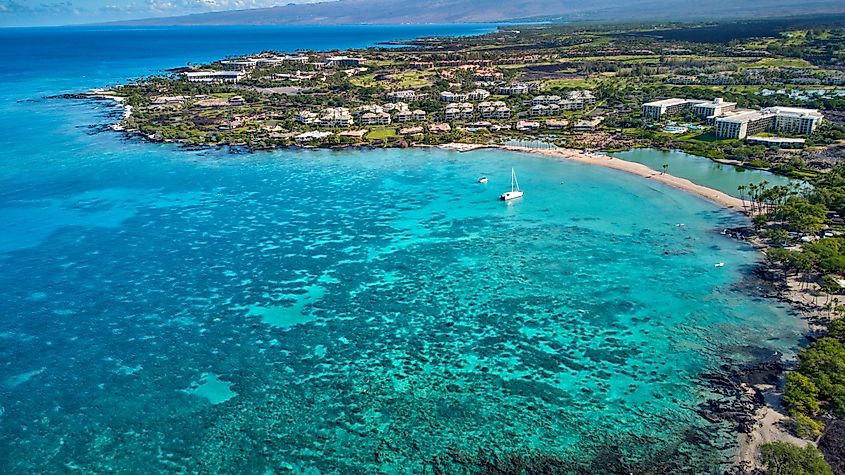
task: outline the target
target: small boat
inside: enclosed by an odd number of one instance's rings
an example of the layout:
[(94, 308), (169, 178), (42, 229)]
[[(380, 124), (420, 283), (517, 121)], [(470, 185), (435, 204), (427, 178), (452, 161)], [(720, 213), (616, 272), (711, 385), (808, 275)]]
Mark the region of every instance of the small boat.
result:
[(725, 263), (723, 262), (719, 262), (714, 265), (714, 267), (724, 267), (725, 265)]
[(488, 183), (488, 178), (485, 176), (483, 176), (478, 179), (478, 183), (483, 183), (481, 184)]
[(512, 175), (511, 177), (512, 187), (511, 191), (505, 192), (500, 196), (500, 200), (507, 201), (523, 197), (523, 192), (519, 188), (518, 182), (515, 173), (515, 171), (512, 167)]

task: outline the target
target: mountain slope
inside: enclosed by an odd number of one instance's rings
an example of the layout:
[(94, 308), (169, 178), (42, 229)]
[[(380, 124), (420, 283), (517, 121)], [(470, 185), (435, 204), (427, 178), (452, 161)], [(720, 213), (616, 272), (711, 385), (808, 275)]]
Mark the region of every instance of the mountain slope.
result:
[(206, 13), (176, 17), (129, 21), (119, 24), (150, 25), (243, 25), (300, 24), (371, 24), (500, 22), (517, 19), (542, 18), (559, 18), (565, 20), (642, 20), (649, 19), (674, 20), (712, 18), (746, 18), (845, 12), (845, 3), (840, 0), (759, 0), (752, 2), (738, 2), (731, 0), (704, 0), (697, 2), (681, 0), (584, 0), (579, 2), (559, 0), (514, 0), (507, 2), (499, 0), (410, 1), (396, 0), (338, 0), (320, 3), (287, 5), (267, 8)]

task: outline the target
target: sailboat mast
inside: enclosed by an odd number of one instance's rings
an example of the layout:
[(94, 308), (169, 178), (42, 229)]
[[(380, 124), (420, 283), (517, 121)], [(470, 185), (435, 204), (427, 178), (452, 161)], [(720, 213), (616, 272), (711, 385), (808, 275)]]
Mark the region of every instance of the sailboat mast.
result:
[(515, 176), (515, 171), (513, 167), (512, 169), (512, 181), (511, 179), (512, 188), (511, 192), (515, 191), (514, 190)]

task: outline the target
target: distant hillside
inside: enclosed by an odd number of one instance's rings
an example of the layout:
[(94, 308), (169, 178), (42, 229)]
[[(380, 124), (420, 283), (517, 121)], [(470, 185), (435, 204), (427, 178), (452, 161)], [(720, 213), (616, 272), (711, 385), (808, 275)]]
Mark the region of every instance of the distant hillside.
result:
[(704, 0), (693, 2), (686, 0), (587, 0), (573, 1), (551, 0), (444, 0), (424, 1), (402, 0), (338, 0), (311, 4), (292, 4), (268, 8), (217, 12), (176, 17), (139, 20), (118, 23), (125, 25), (265, 25), (288, 24), (403, 24), (497, 22), (537, 18), (576, 21), (582, 20), (605, 21), (634, 20), (674, 20), (770, 17), (824, 13), (845, 13), (845, 3), (841, 0), (755, 0), (751, 1), (719, 0)]

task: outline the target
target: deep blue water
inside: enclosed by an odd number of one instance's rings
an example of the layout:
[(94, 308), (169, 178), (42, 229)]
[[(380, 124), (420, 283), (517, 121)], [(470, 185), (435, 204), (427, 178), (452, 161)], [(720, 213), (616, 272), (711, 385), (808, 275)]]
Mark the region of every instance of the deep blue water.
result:
[[(760, 348), (792, 352), (803, 328), (787, 309), (748, 293), (748, 270), (760, 258), (752, 249), (715, 232), (744, 219), (677, 190), (611, 170), (502, 151), (460, 153), (437, 150), (282, 151), (242, 155), (213, 150), (187, 152), (174, 146), (129, 140), (104, 128), (120, 111), (105, 104), (42, 98), (47, 95), (99, 87), (186, 62), (271, 48), (338, 47), (436, 33), (438, 28), (357, 27), (333, 29), (2, 30), (6, 64), (19, 64), (18, 73), (3, 72), (0, 94), (0, 443), (0, 472), (251, 473), (460, 473), (463, 462), (480, 454), (550, 456), (578, 468), (601, 472), (611, 458), (634, 470), (668, 460), (694, 473), (716, 473), (731, 458), (732, 438), (726, 425), (707, 423), (694, 410), (709, 395), (696, 378), (728, 361), (745, 361)], [(506, 205), (495, 199), (509, 184), (510, 167), (516, 167), (526, 198)], [(476, 26), (449, 30), (452, 34), (477, 32)], [(491, 177), (486, 186), (475, 183), (480, 174)]]

